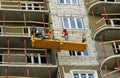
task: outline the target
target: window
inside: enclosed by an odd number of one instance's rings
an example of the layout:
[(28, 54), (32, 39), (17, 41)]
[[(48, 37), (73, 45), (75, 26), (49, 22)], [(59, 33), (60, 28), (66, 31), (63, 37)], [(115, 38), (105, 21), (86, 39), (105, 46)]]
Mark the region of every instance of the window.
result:
[(98, 78), (97, 71), (93, 70), (71, 70), (73, 71), (69, 71), (73, 74), (73, 78)]
[(40, 62), (40, 58), (39, 54), (31, 54), (27, 56), (27, 62), (30, 63), (42, 63)]
[(41, 54), (29, 54), (31, 55), (27, 55), (27, 62), (30, 63), (37, 63), (41, 64), (42, 63), (46, 63), (46, 57), (42, 56), (39, 55)]
[(39, 3), (21, 3), (21, 9), (26, 10), (43, 10), (43, 7), (41, 6), (44, 6)]
[(113, 50), (115, 55), (118, 54), (120, 54), (120, 45), (116, 44), (113, 43), (112, 46), (113, 46)]
[(0, 55), (0, 64), (2, 64), (2, 55)]
[(75, 77), (73, 78), (79, 78), (79, 75), (77, 74), (72, 75)]
[(59, 3), (62, 4), (78, 4), (78, 0), (59, 0)]
[(24, 32), (25, 34), (28, 33), (28, 28), (24, 28)]
[(23, 35), (25, 35), (30, 36), (31, 32), (30, 29), (31, 31), (30, 27), (23, 27), (22, 32), (23, 30)]
[(69, 54), (71, 56), (88, 56), (88, 52), (87, 49), (83, 52), (75, 51), (71, 51), (70, 49)]
[(33, 62), (31, 60), (31, 56), (27, 56), (27, 62), (29, 63)]
[(0, 36), (3, 32), (2, 26), (1, 25), (0, 28)]
[(82, 29), (83, 28), (82, 19), (83, 18), (73, 18), (63, 17), (62, 20), (63, 24), (63, 28), (66, 29)]

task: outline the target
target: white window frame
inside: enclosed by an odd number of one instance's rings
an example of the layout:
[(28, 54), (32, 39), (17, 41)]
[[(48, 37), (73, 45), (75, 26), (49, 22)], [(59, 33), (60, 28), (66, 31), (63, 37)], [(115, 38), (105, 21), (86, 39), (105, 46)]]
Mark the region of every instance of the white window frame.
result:
[(88, 56), (89, 54), (88, 55), (84, 55), (84, 51), (80, 52), (81, 54), (82, 55), (77, 55), (77, 51), (74, 51), (75, 55), (69, 55), (72, 56)]
[[(63, 28), (66, 29), (83, 29), (83, 22), (81, 17), (62, 17)], [(70, 20), (70, 18), (73, 18), (75, 23), (75, 28), (72, 28)], [(67, 28), (65, 27), (64, 18), (67, 18), (68, 20), (68, 22), (69, 28)], [(80, 28), (78, 28), (77, 22), (77, 18), (79, 18), (81, 22), (82, 27)]]
[[(29, 36), (31, 35), (30, 28), (31, 27), (23, 27), (22, 29), (23, 35), (27, 35), (26, 34)], [(29, 29), (28, 30), (27, 29), (28, 33), (25, 34), (24, 32), (24, 28), (25, 28)]]
[(71, 2), (74, 0), (70, 0), (70, 3), (67, 3), (66, 0), (64, 0), (64, 3), (60, 3), (60, 0), (58, 0), (59, 4), (67, 4), (78, 5), (78, 0), (76, 0), (76, 3)]
[[(36, 63), (34, 61), (34, 54), (30, 54), (31, 62), (32, 64)], [(41, 64), (41, 59), (40, 54), (36, 54), (38, 58), (38, 64)]]
[(98, 78), (98, 75), (96, 70), (71, 70), (70, 73), (72, 74), (72, 78), (74, 78), (74, 74), (78, 74), (79, 76), (79, 78), (81, 78), (81, 74), (85, 74), (87, 77), (88, 78), (88, 74), (93, 74), (94, 78)]
[[(26, 8), (22, 10), (30, 10), (28, 8), (31, 7), (32, 9), (31, 10), (35, 10), (35, 8), (34, 4), (37, 4), (35, 3), (21, 3), (21, 4), (25, 4), (25, 6), (23, 6), (21, 5), (21, 10), (22, 8), (22, 7)], [(40, 11), (41, 9), (40, 4), (38, 3), (36, 3), (40, 5), (38, 7)], [(28, 4), (31, 4), (31, 6), (28, 6)]]

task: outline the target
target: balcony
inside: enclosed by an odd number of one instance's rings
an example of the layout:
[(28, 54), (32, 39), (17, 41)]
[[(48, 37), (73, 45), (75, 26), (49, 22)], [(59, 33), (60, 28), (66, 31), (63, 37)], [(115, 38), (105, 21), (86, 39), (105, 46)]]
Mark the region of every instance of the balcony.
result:
[(110, 13), (118, 13), (116, 12), (120, 13), (119, 12), (116, 7), (118, 7), (120, 4), (120, 0), (88, 0), (86, 1), (86, 5), (88, 8), (88, 14), (92, 14), (92, 11), (94, 11), (95, 15), (99, 15), (103, 13), (104, 13), (103, 8), (104, 5), (107, 9), (107, 12)]
[(102, 77), (115, 77), (116, 78), (120, 76), (119, 72), (120, 68), (119, 63), (120, 65), (120, 55), (114, 55), (104, 60), (101, 65), (102, 73)]
[[(0, 71), (2, 71), (2, 73), (0, 73), (0, 78), (5, 77), (18, 77), (16, 78), (21, 77), (39, 78), (50, 78), (48, 77), (56, 78), (57, 74), (57, 70), (56, 59), (55, 51), (54, 53), (52, 50), (39, 49), (27, 48), (13, 48), (9, 47), (11, 48), (0, 48), (1, 51), (0, 56)], [(18, 71), (19, 70), (21, 71)]]
[(93, 35), (94, 40), (99, 41), (100, 41), (100, 37), (102, 37), (102, 40), (105, 41), (118, 40), (120, 39), (120, 36), (115, 34), (120, 34), (120, 25), (119, 21), (120, 23), (120, 18), (109, 18), (108, 20), (104, 18), (102, 18), (98, 21), (97, 22), (95, 25), (96, 29), (95, 30), (94, 37)]
[(11, 0), (13, 1), (9, 0), (3, 0), (0, 2), (1, 6), (0, 4), (1, 9), (5, 9), (18, 10), (29, 10), (34, 11), (47, 10), (47, 6), (46, 2), (33, 0), (28, 0), (30, 1), (24, 0)]

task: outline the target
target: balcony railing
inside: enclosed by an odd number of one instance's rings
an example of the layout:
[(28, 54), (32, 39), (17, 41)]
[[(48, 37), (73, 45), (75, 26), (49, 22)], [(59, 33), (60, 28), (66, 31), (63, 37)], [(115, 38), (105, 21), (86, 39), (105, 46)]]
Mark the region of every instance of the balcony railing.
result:
[(0, 4), (1, 4), (0, 7), (4, 9), (14, 9), (27, 10), (46, 10), (46, 3), (44, 2), (28, 1), (26, 1), (14, 0), (10, 1), (12, 0), (9, 0), (5, 1), (7, 0), (2, 0)]
[[(46, 55), (43, 49), (43, 52), (37, 53), (27, 53), (26, 55), (24, 51), (23, 52), (23, 54), (21, 50), (23, 50), (25, 49), (21, 48), (2, 48), (2, 50), (8, 50), (8, 53), (4, 53), (0, 54), (0, 60), (1, 58), (0, 63), (1, 64), (5, 64), (20, 65), (27, 65), (25, 64), (34, 65), (53, 65), (51, 61), (50, 60), (51, 56), (50, 55)], [(19, 50), (21, 53), (16, 53), (18, 52), (17, 50), (15, 54), (15, 50), (14, 52), (12, 51), (10, 51), (10, 49)], [(28, 49), (32, 51), (33, 50), (34, 52), (39, 51), (41, 50), (36, 49)], [(56, 60), (51, 60), (54, 61)]]
[(95, 24), (95, 28), (97, 28), (95, 30), (97, 31), (105, 27), (120, 27), (120, 18), (111, 18), (107, 19), (103, 17), (102, 18), (98, 20)]
[(114, 41), (110, 41), (102, 42), (100, 43), (101, 47), (101, 51), (99, 52), (103, 52), (102, 55), (106, 58), (107, 57), (111, 57), (109, 56), (120, 54), (120, 40), (112, 40)]
[(114, 2), (116, 3), (120, 2), (120, 0), (86, 0), (86, 6), (88, 6), (88, 7), (97, 2)]

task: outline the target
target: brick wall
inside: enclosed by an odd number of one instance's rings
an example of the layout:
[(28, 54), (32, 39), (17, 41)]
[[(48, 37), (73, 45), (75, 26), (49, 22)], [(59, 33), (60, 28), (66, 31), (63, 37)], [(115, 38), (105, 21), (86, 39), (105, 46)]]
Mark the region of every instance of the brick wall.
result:
[[(87, 47), (89, 55), (87, 56), (70, 56), (68, 51), (64, 50), (61, 50), (61, 52), (58, 52), (58, 57), (60, 66), (61, 65), (98, 65), (98, 61), (96, 60), (97, 58), (97, 54), (95, 50), (94, 42), (91, 38), (91, 32), (89, 28), (89, 23), (88, 21), (86, 9), (84, 5), (84, 1), (83, 0), (79, 0), (79, 4), (77, 5), (71, 5), (59, 4), (58, 0), (49, 0), (50, 12), (52, 20), (54, 33), (55, 34), (55, 38), (60, 39), (64, 39), (61, 37), (62, 25), (62, 20), (61, 18), (65, 16), (72, 17), (82, 17), (83, 19), (83, 24), (85, 28), (85, 30), (81, 30), (81, 31), (82, 33), (83, 31), (87, 33), (86, 35), (88, 44), (88, 47)], [(76, 31), (80, 31), (80, 30), (76, 30)], [(73, 38), (76, 39), (78, 38)]]

